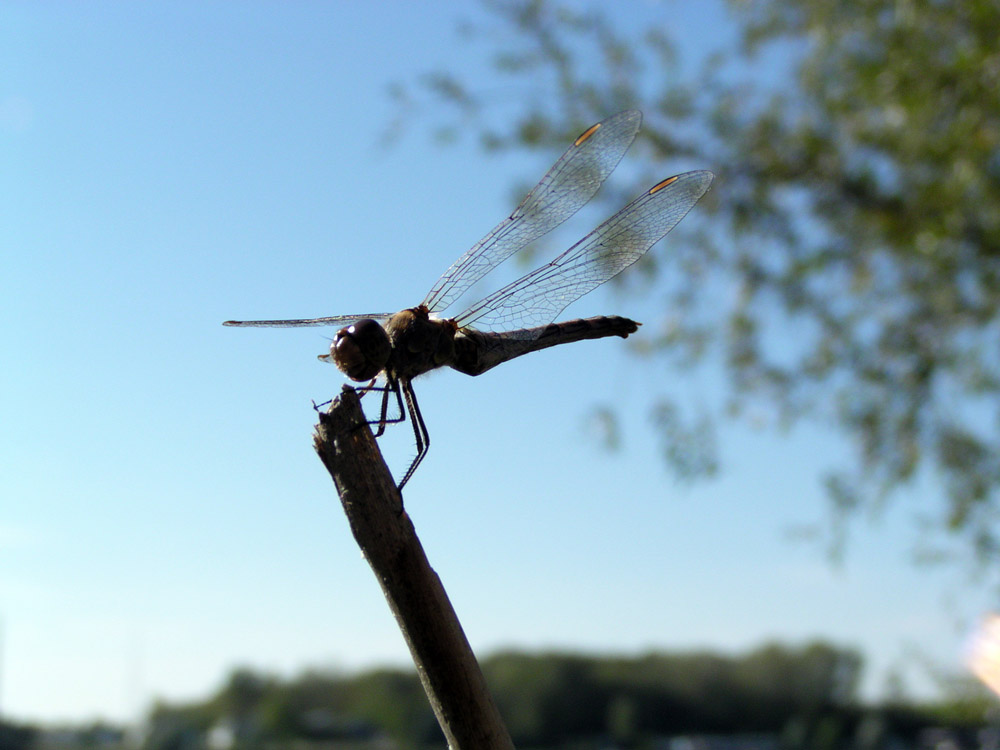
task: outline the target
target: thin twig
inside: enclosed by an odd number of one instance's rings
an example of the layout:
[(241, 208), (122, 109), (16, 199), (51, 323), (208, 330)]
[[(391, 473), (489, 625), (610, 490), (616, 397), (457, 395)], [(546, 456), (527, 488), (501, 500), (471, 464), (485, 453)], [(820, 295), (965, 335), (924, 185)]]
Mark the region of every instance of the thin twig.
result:
[(345, 385), (343, 394), (332, 402), (328, 412), (321, 412), (314, 439), (316, 450), (333, 479), (356, 541), (372, 568), (407, 643), (430, 704), (452, 750), (513, 750), (513, 744), (491, 697), (478, 664), (439, 579), (430, 566), (391, 475), (362, 412), (356, 391)]

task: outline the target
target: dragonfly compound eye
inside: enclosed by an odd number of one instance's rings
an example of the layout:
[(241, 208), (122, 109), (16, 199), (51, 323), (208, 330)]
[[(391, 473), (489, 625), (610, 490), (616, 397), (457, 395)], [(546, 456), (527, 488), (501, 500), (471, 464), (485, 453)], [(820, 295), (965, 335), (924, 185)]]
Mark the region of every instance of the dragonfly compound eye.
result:
[(372, 319), (363, 319), (348, 327), (338, 331), (331, 345), (331, 356), (334, 362), (343, 373), (355, 381), (364, 381), (372, 379), (386, 366), (391, 350), (391, 343), (387, 333), (378, 322)]

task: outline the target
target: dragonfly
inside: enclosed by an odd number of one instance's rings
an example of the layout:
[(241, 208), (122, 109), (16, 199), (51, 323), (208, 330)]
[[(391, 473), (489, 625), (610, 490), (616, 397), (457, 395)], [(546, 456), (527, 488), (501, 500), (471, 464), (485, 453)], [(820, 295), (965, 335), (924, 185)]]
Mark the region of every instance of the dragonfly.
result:
[[(365, 384), (359, 392), (382, 391), (381, 408), (375, 436), (382, 436), (388, 424), (411, 420), (417, 453), (397, 486), (401, 492), (429, 450), (430, 438), (412, 386), (413, 378), (445, 366), (475, 377), (508, 360), (560, 344), (612, 336), (627, 338), (640, 324), (620, 316), (603, 316), (552, 323), (564, 308), (632, 265), (677, 224), (708, 190), (715, 176), (704, 170), (681, 173), (658, 182), (556, 258), (493, 293), (452, 317), (441, 315), (482, 278), (520, 250), (566, 221), (591, 199), (624, 156), (640, 129), (642, 114), (627, 109), (586, 129), (511, 213), (445, 271), (418, 306), (396, 312), (281, 320), (225, 321), (226, 326), (257, 327), (341, 326), (321, 360), (335, 364), (347, 378)], [(389, 417), (390, 395), (395, 397), (398, 416)]]

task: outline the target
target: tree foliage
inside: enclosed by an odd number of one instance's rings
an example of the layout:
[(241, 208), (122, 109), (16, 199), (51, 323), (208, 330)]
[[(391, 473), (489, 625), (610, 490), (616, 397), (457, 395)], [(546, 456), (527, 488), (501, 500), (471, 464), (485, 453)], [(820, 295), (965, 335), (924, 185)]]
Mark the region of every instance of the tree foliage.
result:
[[(934, 0), (730, 0), (729, 11), (740, 32), (739, 48), (718, 50), (694, 73), (688, 73), (669, 38), (670, 4), (661, 4), (662, 23), (637, 32), (621, 14), (584, 11), (546, 0), (484, 3), (491, 15), (470, 44), (493, 45), (495, 67), (505, 79), (504, 96), (481, 95), (458, 75), (435, 71), (418, 86), (395, 90), (409, 120), (427, 90), (438, 112), (458, 107), (444, 129), (475, 129), (490, 148), (562, 143), (581, 127), (629, 106), (647, 113), (640, 144), (661, 177), (662, 163), (682, 159), (718, 172), (716, 185), (700, 208), (711, 220), (680, 227), (697, 231), (649, 264), (666, 296), (664, 332), (649, 347), (670, 363), (722, 364), (730, 387), (718, 411), (784, 427), (805, 419), (837, 427), (853, 447), (853, 459), (832, 468), (824, 480), (835, 508), (835, 530), (863, 509), (877, 508), (888, 497), (903, 497), (918, 478), (940, 487), (941, 504), (920, 522), (938, 533), (926, 537), (944, 545), (950, 537), (982, 563), (994, 560), (999, 542), (997, 491), (1000, 480), (1000, 188), (1000, 5), (993, 0), (945, 3)], [(669, 414), (666, 456), (689, 473), (715, 467), (705, 428), (679, 429), (677, 405), (660, 403), (653, 414)]]
[(855, 652), (817, 642), (798, 649), (771, 644), (737, 657), (706, 653), (674, 654), (662, 652), (627, 658), (600, 658), (564, 653), (533, 655), (514, 653), (496, 655), (484, 663), (484, 670), (516, 745), (545, 745), (575, 737), (612, 736), (666, 736), (684, 733), (778, 733), (793, 719), (809, 723), (827, 715), (853, 710), (863, 661)]
[[(689, 732), (727, 733), (748, 732), (782, 733), (789, 726), (801, 727), (807, 739), (821, 723), (835, 716), (839, 724), (852, 724), (858, 712), (856, 689), (863, 661), (855, 651), (819, 642), (800, 647), (767, 645), (742, 655), (650, 653), (639, 657), (606, 657), (560, 652), (534, 654), (507, 651), (484, 660), (483, 669), (504, 721), (517, 746), (554, 746), (571, 741), (590, 742), (609, 737), (628, 742)], [(178, 706), (159, 705), (151, 715), (146, 746), (149, 750), (197, 750), (217, 727), (229, 727), (235, 747), (246, 748), (308, 743), (361, 742), (389, 737), (404, 747), (440, 746), (443, 739), (415, 672), (381, 669), (349, 676), (311, 671), (289, 681), (238, 669), (216, 695), (203, 703)]]

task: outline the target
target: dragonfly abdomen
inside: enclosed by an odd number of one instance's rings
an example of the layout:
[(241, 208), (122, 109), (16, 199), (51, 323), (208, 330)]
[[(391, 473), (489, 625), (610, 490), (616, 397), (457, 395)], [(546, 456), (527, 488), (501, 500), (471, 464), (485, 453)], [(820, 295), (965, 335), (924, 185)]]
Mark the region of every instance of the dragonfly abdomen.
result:
[(612, 336), (626, 337), (637, 330), (640, 324), (630, 319), (618, 316), (600, 316), (554, 323), (536, 328), (522, 329), (498, 333), (480, 331), (472, 329), (460, 329), (454, 338), (455, 357), (450, 367), (466, 374), (475, 376), (511, 359), (560, 344)]

